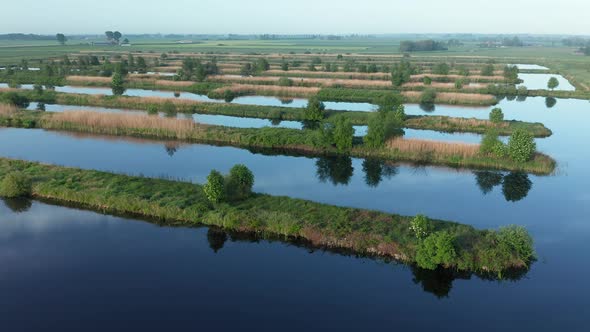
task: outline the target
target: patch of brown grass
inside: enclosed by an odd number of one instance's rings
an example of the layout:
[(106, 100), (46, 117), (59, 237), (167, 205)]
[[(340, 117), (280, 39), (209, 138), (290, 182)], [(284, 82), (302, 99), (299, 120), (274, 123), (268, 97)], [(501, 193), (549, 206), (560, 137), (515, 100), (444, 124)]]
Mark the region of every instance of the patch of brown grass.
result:
[(320, 91), (320, 88), (310, 87), (286, 87), (271, 85), (240, 84), (234, 84), (229, 87), (218, 88), (213, 92), (222, 93), (227, 90), (243, 95), (252, 94), (263, 94), (267, 93), (272, 95), (297, 97), (300, 96), (308, 96), (316, 94)]
[(127, 129), (133, 129), (157, 131), (165, 131), (174, 133), (176, 137), (181, 139), (189, 137), (190, 133), (201, 128), (205, 128), (207, 125), (197, 124), (191, 119), (166, 118), (134, 114), (103, 113), (86, 111), (73, 111), (53, 114), (49, 121), (56, 123), (70, 123), (86, 127), (91, 131), (101, 132), (105, 128), (123, 133)]
[[(493, 95), (486, 94), (468, 93), (440, 92), (436, 94), (436, 103), (457, 104), (483, 104), (481, 105), (491, 104), (495, 103), (496, 99)], [(417, 91), (403, 91), (402, 95), (414, 102), (418, 100), (423, 92)]]
[(71, 83), (95, 83), (93, 82), (100, 83), (111, 83), (112, 79), (111, 77), (93, 76), (68, 76), (67, 75), (66, 80)]
[(0, 114), (3, 115), (11, 115), (17, 112), (18, 108), (13, 105), (8, 104), (0, 103)]
[(417, 139), (406, 139), (398, 137), (387, 141), (386, 146), (390, 149), (397, 150), (403, 153), (420, 154), (434, 154), (440, 156), (451, 156), (472, 157), (476, 156), (479, 151), (479, 145), (475, 144), (457, 143), (452, 143), (429, 140)]

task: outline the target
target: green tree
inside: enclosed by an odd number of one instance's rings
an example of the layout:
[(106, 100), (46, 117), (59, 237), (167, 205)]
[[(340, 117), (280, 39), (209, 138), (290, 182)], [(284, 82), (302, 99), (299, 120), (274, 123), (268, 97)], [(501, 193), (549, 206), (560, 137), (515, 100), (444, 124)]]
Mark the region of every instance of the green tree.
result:
[(392, 79), (392, 83), (395, 87), (399, 87), (405, 83), (410, 81), (411, 75), (415, 74), (415, 69), (409, 61), (403, 60), (399, 63), (397, 63), (392, 66), (392, 70), (391, 75)]
[(280, 79), (279, 77), (278, 84), (279, 86), (283, 86), (288, 87), (293, 86), (294, 81), (286, 77), (281, 77)]
[(501, 123), (504, 119), (504, 115), (501, 108), (493, 108), (489, 115), (489, 119), (492, 123), (497, 124)]
[(521, 226), (510, 225), (510, 226), (501, 227), (498, 233), (499, 244), (507, 246), (511, 252), (515, 253), (517, 257), (521, 259), (526, 263), (530, 262), (535, 257), (535, 253), (532, 238), (525, 228)]
[(114, 33), (113, 31), (113, 38), (118, 44), (120, 40), (120, 39), (122, 36), (122, 35), (119, 31), (115, 31)]
[(108, 40), (110, 41), (114, 39), (114, 33), (111, 31), (106, 31), (105, 34)]
[(32, 183), (30, 178), (25, 174), (21, 172), (13, 172), (8, 174), (4, 177), (0, 183), (0, 196), (10, 198), (30, 196), (32, 192)]
[(207, 182), (204, 186), (203, 189), (209, 201), (213, 203), (218, 203), (223, 201), (224, 195), (224, 179), (222, 175), (217, 170), (212, 170), (207, 178)]
[(325, 106), (323, 102), (319, 100), (318, 96), (313, 96), (308, 100), (308, 104), (304, 112), (304, 116), (305, 120), (314, 121), (319, 121), (323, 119), (325, 115), (324, 114)]
[(481, 75), (484, 76), (493, 76), (494, 74), (494, 68), (493, 64), (488, 64), (484, 66), (481, 72)]
[(423, 91), (420, 97), (420, 104), (427, 105), (433, 105), (436, 99), (436, 91), (433, 89), (427, 89)]
[(432, 79), (430, 77), (426, 76), (424, 77), (423, 78), (423, 84), (426, 85), (431, 85), (432, 83)]
[(456, 87), (454, 88), (459, 90), (463, 88), (464, 83), (462, 79), (457, 79), (455, 82), (454, 86)]
[(66, 41), (67, 43), (67, 38), (64, 34), (60, 33), (58, 33), (57, 35), (56, 33), (56, 38), (58, 42), (62, 45), (65, 45)]
[(552, 90), (553, 90), (559, 86), (559, 82), (556, 77), (551, 77), (548, 82), (547, 87)]
[(113, 76), (111, 84), (112, 91), (113, 95), (123, 95), (126, 89), (124, 86), (124, 81), (121, 73), (120, 72), (116, 72)]
[(455, 238), (447, 232), (436, 232), (425, 238), (419, 245), (416, 254), (416, 261), (419, 267), (426, 269), (434, 270), (439, 266), (448, 267), (452, 265), (457, 256), (455, 248)]
[(335, 121), (333, 133), (333, 137), (335, 144), (337, 148), (340, 152), (346, 152), (351, 150), (353, 145), (354, 129), (349, 118), (342, 116), (338, 116)]
[(266, 59), (262, 58), (261, 58), (257, 60), (255, 66), (255, 71), (258, 73), (262, 73), (260, 72), (266, 71), (270, 69), (270, 65), (268, 61)]
[(288, 62), (284, 61), (283, 61), (281, 65), (281, 70), (283, 71), (287, 71), (289, 70), (289, 66)]
[(177, 108), (175, 104), (168, 100), (162, 106), (162, 110), (165, 114), (167, 117), (171, 117), (175, 115), (177, 111)]
[(241, 67), (240, 71), (240, 75), (245, 77), (254, 75), (254, 69), (251, 63), (246, 63)]
[(533, 135), (529, 132), (525, 130), (521, 129), (516, 129), (510, 137), (508, 144), (508, 153), (510, 157), (514, 160), (518, 162), (525, 162), (530, 160), (533, 156), (536, 151), (536, 144)]
[(432, 228), (429, 220), (426, 216), (419, 214), (414, 217), (410, 224), (410, 229), (415, 235), (418, 239), (422, 239), (427, 237), (430, 233)]
[(403, 104), (403, 99), (401, 95), (397, 93), (386, 93), (377, 99), (376, 103), (378, 107), (378, 111), (381, 113), (393, 112), (395, 110), (401, 105)]
[(225, 186), (227, 195), (230, 199), (235, 200), (242, 200), (248, 198), (252, 194), (252, 190), (254, 182), (254, 175), (245, 165), (239, 164), (232, 167), (228, 176), (225, 182)]
[(443, 62), (444, 63), (440, 63), (436, 64), (433, 70), (433, 73), (437, 75), (448, 75), (449, 73), (449, 66), (448, 64)]
[(157, 115), (158, 113), (158, 106), (154, 104), (148, 106), (147, 111), (148, 115)]
[(380, 112), (369, 115), (368, 129), (367, 134), (363, 139), (365, 145), (370, 148), (379, 148), (383, 146), (388, 138), (400, 134), (404, 134), (402, 129), (405, 119), (405, 114), (403, 105), (399, 105), (395, 111), (391, 112)]
[(20, 108), (26, 108), (29, 106), (30, 102), (28, 98), (15, 92), (9, 91), (0, 96), (0, 100)]
[(493, 130), (489, 130), (483, 135), (479, 150), (481, 154), (486, 155), (493, 155), (497, 157), (505, 157), (507, 153), (506, 149), (507, 149), (503, 142), (499, 138), (497, 131)]
[(142, 57), (138, 57), (137, 60), (136, 64), (136, 68), (139, 73), (146, 73), (147, 69), (147, 65), (145, 59)]
[(505, 66), (504, 68), (503, 75), (506, 80), (511, 81), (516, 81), (518, 78), (519, 71), (517, 66)]

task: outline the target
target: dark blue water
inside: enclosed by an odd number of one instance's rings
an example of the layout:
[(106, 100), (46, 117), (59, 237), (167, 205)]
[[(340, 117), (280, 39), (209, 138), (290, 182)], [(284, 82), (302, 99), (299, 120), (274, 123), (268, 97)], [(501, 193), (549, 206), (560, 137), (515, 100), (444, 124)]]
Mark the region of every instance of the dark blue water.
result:
[[(0, 244), (2, 303), (0, 310), (8, 330), (16, 330), (12, 324), (70, 327), (85, 321), (84, 329), (104, 330), (108, 323), (150, 329), (177, 327), (209, 329), (249, 329), (250, 325), (263, 330), (337, 329), (341, 330), (394, 329), (409, 330), (450, 329), (464, 331), (528, 330), (533, 331), (585, 331), (590, 317), (588, 276), (590, 272), (589, 249), (590, 178), (587, 174), (590, 108), (588, 101), (559, 99), (550, 109), (545, 98), (529, 98), (525, 101), (501, 101), (506, 118), (543, 122), (555, 133), (552, 137), (538, 141), (539, 149), (557, 159), (560, 168), (552, 177), (390, 164), (347, 158), (315, 158), (262, 154), (237, 148), (64, 134), (39, 130), (0, 129), (0, 156), (150, 176), (172, 176), (202, 182), (212, 167), (226, 173), (234, 163), (244, 163), (254, 171), (257, 191), (303, 198), (339, 205), (359, 207), (411, 215), (419, 213), (490, 229), (509, 224), (525, 225), (534, 237), (539, 259), (525, 277), (513, 282), (492, 282), (473, 277), (467, 279), (441, 274), (425, 274), (408, 267), (332, 253), (316, 252), (279, 242), (227, 242), (215, 255), (207, 240), (207, 229), (162, 228), (149, 224), (87, 212), (35, 203), (25, 212), (16, 213), (5, 206), (0, 208)], [(486, 118), (490, 108), (436, 107), (433, 114)], [(23, 211), (26, 205), (9, 202), (13, 210)]]

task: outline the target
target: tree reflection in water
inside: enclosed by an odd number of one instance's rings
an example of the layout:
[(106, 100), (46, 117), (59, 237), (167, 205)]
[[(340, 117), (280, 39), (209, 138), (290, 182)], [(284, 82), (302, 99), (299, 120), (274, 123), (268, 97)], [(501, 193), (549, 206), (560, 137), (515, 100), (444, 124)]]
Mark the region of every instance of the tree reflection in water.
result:
[(348, 185), (353, 174), (354, 169), (352, 165), (352, 159), (347, 156), (330, 156), (326, 157), (321, 157), (316, 161), (317, 173), (318, 179), (323, 183), (329, 181), (335, 185)]
[(516, 202), (526, 198), (529, 192), (532, 188), (532, 182), (529, 178), (528, 174), (521, 172), (512, 172), (506, 175), (498, 172), (482, 171), (474, 172), (477, 184), (483, 194), (486, 195), (493, 190), (494, 187), (502, 185), (502, 192), (506, 200), (510, 202)]
[(0, 198), (1, 201), (3, 201), (4, 205), (13, 212), (16, 213), (20, 213), (28, 211), (31, 208), (32, 204), (32, 200), (28, 198)]
[(365, 174), (365, 183), (370, 187), (377, 187), (383, 179), (384, 177), (389, 179), (394, 176), (398, 173), (398, 167), (386, 164), (383, 160), (371, 158), (363, 160), (363, 170)]
[[(216, 253), (223, 248), (226, 241), (248, 243), (253, 244), (266, 242), (271, 243), (276, 242), (287, 243), (296, 247), (306, 249), (310, 255), (318, 251), (325, 252), (330, 252), (361, 259), (368, 259), (380, 261), (395, 268), (401, 264), (396, 261), (374, 256), (366, 256), (353, 253), (348, 250), (313, 246), (307, 241), (294, 238), (275, 237), (267, 235), (263, 237), (261, 234), (230, 231), (225, 231), (219, 228), (211, 227), (207, 233), (207, 238), (210, 248)], [(413, 275), (412, 281), (416, 284), (421, 286), (423, 291), (432, 294), (440, 299), (451, 297), (450, 296), (454, 280), (470, 280), (474, 275), (483, 280), (497, 281), (500, 280), (497, 275), (493, 274), (462, 272), (450, 269), (438, 268), (434, 270), (427, 270), (411, 265), (410, 266)], [(523, 278), (529, 271), (525, 269), (508, 271), (503, 274), (501, 280), (517, 281)]]

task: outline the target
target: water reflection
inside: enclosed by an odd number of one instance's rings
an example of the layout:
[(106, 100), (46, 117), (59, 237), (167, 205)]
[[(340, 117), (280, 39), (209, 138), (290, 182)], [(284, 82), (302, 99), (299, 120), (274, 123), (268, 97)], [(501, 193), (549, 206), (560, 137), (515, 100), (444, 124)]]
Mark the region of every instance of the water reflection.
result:
[(527, 174), (522, 172), (512, 172), (506, 175), (498, 172), (484, 171), (476, 171), (474, 174), (476, 178), (476, 182), (482, 193), (485, 195), (489, 194), (496, 186), (502, 185), (502, 192), (507, 202), (516, 202), (526, 198), (532, 187), (532, 182)]
[(371, 158), (367, 158), (369, 159), (364, 160), (362, 165), (365, 175), (364, 179), (367, 186), (375, 188), (380, 184), (384, 177), (390, 179), (394, 176), (399, 172), (397, 166), (391, 165), (384, 162), (383, 160)]
[[(318, 247), (303, 239), (278, 237), (276, 236), (226, 230), (216, 227), (209, 227), (207, 231), (206, 238), (210, 249), (215, 253), (219, 253), (228, 241), (239, 243), (259, 244), (279, 242), (280, 243), (285, 243), (298, 248), (305, 248), (309, 254), (313, 254), (317, 252), (329, 252), (344, 256), (348, 256), (360, 258), (364, 258), (377, 261), (393, 267), (403, 265), (396, 261), (388, 258), (366, 255), (361, 255), (354, 253), (347, 249), (343, 249), (324, 247)], [(480, 273), (474, 273), (449, 269), (439, 268), (432, 270), (428, 270), (420, 268), (414, 265), (410, 265), (413, 283), (421, 286), (423, 291), (431, 294), (440, 299), (449, 298), (455, 280), (470, 280), (474, 275), (483, 280), (498, 281), (498, 276), (494, 274)], [(520, 269), (518, 270), (508, 271), (502, 276), (502, 280), (517, 281), (521, 279), (527, 274), (527, 270)]]
[(180, 144), (175, 142), (168, 142), (164, 145), (166, 153), (171, 157), (175, 156), (174, 155), (180, 147)]
[(548, 109), (550, 109), (554, 107), (557, 103), (557, 102), (556, 98), (550, 97), (546, 97), (545, 100), (545, 104)]
[(227, 241), (228, 237), (227, 233), (221, 229), (213, 227), (210, 227), (207, 232), (207, 239), (209, 246), (213, 251), (214, 253), (218, 253), (224, 246), (226, 241)]
[(520, 172), (515, 172), (507, 175), (504, 178), (502, 186), (502, 191), (506, 200), (510, 202), (516, 202), (521, 200), (525, 198), (528, 194), (532, 187), (532, 182), (529, 178), (527, 174)]
[(421, 103), (420, 105), (419, 103), (419, 108), (425, 112), (427, 113), (431, 113), (435, 111), (436, 109), (436, 108), (435, 104), (427, 103)]
[(5, 206), (9, 208), (12, 212), (16, 213), (20, 213), (28, 211), (31, 208), (32, 204), (32, 200), (28, 198), (0, 198), (0, 200), (4, 202)]
[(335, 185), (348, 185), (352, 176), (353, 176), (354, 169), (352, 165), (352, 159), (347, 156), (327, 156), (325, 157), (321, 157), (316, 161), (317, 173), (318, 179), (323, 183), (330, 182)]

